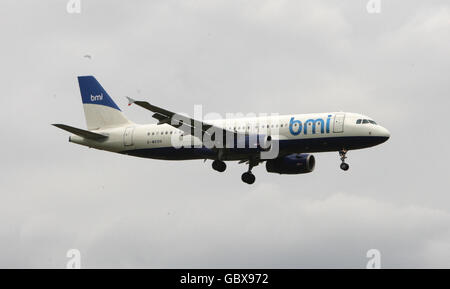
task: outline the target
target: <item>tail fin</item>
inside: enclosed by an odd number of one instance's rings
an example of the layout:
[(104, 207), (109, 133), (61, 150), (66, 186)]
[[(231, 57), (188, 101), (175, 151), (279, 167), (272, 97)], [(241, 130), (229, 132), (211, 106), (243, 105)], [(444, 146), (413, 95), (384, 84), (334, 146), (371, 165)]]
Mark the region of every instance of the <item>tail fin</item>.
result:
[(85, 115), (88, 130), (93, 130), (132, 124), (123, 114), (119, 108), (100, 84), (93, 76), (79, 76), (78, 79)]

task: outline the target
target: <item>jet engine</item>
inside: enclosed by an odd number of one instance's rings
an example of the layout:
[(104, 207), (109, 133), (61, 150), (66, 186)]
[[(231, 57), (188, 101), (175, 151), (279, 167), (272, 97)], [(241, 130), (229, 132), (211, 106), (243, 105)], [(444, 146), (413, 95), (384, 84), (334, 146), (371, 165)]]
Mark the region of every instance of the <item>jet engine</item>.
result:
[(313, 155), (307, 154), (291, 154), (285, 156), (274, 159), (268, 160), (266, 162), (266, 168), (267, 172), (271, 173), (286, 174), (300, 174), (309, 173), (313, 171), (315, 167), (315, 159)]

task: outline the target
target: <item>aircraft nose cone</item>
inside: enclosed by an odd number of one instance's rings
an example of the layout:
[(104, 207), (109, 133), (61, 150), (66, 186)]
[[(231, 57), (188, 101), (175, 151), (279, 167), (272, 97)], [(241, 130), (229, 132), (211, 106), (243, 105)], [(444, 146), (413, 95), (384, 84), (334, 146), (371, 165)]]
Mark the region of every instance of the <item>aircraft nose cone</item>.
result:
[(385, 128), (384, 127), (380, 127), (378, 135), (383, 139), (383, 142), (387, 141), (390, 137), (391, 135), (389, 131)]
[(385, 128), (383, 128), (384, 131), (383, 136), (387, 138), (388, 139), (389, 139), (391, 135), (389, 131)]

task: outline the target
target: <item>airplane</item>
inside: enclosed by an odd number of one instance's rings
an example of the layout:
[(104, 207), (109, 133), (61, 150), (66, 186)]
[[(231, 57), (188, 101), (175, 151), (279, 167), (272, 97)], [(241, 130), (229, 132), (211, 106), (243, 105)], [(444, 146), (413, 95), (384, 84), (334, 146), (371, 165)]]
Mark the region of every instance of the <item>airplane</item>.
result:
[(376, 146), (387, 141), (390, 137), (389, 131), (367, 116), (358, 113), (340, 112), (283, 115), (211, 120), (206, 121), (179, 114), (154, 105), (146, 101), (140, 101), (127, 97), (130, 105), (134, 104), (150, 111), (158, 123), (154, 124), (137, 124), (127, 119), (121, 110), (94, 76), (79, 76), (78, 79), (87, 126), (86, 130), (62, 124), (52, 124), (70, 133), (69, 142), (92, 148), (136, 157), (165, 160), (212, 160), (212, 168), (220, 173), (226, 170), (226, 161), (235, 161), (248, 164), (248, 170), (242, 174), (241, 178), (244, 183), (253, 184), (255, 179), (252, 169), (256, 166), (265, 162), (267, 172), (282, 174), (301, 174), (313, 172), (316, 162), (313, 153), (328, 152), (338, 152), (341, 160), (340, 168), (346, 172), (349, 168), (346, 155), (348, 151)]

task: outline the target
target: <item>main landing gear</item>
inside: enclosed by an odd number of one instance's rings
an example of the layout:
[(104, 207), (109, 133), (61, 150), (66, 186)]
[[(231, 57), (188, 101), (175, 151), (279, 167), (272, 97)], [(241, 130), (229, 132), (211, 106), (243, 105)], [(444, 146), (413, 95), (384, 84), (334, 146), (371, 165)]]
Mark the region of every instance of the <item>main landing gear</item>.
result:
[(250, 159), (249, 161), (249, 168), (247, 172), (243, 173), (241, 177), (242, 181), (250, 185), (254, 183), (256, 178), (255, 177), (251, 171), (252, 169), (255, 165)]
[[(247, 172), (243, 173), (241, 177), (242, 181), (248, 184), (252, 184), (254, 183), (256, 178), (255, 177), (251, 171), (254, 166), (258, 165), (258, 162), (250, 161), (249, 162), (249, 168)], [(226, 166), (227, 167), (225, 162), (220, 160), (214, 160), (212, 164), (212, 168), (217, 171), (219, 172), (223, 172), (226, 170)]]
[(212, 164), (212, 168), (217, 171), (220, 172), (224, 172), (226, 169), (226, 163), (222, 161), (218, 160), (214, 160)]
[(341, 169), (345, 171), (347, 171), (349, 168), (349, 166), (346, 162), (345, 164), (346, 154), (348, 151), (344, 149), (340, 151), (339, 152), (340, 158), (342, 162), (340, 166)]

